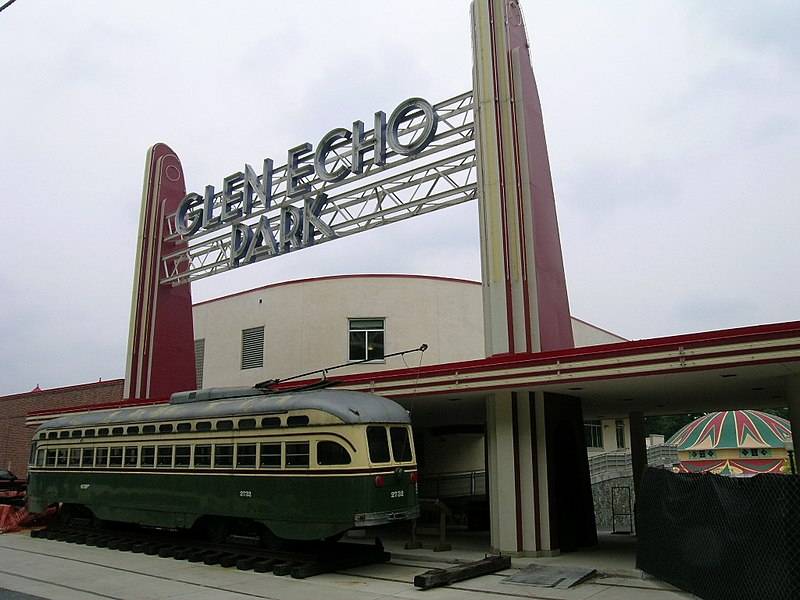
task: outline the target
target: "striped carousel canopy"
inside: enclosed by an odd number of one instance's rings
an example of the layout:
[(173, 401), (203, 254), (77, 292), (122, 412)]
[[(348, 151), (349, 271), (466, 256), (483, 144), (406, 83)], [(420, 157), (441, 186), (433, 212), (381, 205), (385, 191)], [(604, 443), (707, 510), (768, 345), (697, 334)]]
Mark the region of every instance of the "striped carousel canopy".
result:
[(791, 435), (789, 422), (785, 419), (759, 411), (740, 410), (711, 413), (688, 424), (671, 437), (668, 443), (677, 446), (681, 463), (680, 470), (684, 472), (708, 472), (727, 475), (752, 475), (760, 473), (780, 473), (783, 463), (784, 443)]
[(669, 439), (668, 444), (675, 445), (681, 450), (711, 450), (745, 448), (784, 448), (784, 442), (791, 434), (789, 422), (785, 419), (759, 411), (749, 410), (739, 410), (710, 413), (685, 426)]

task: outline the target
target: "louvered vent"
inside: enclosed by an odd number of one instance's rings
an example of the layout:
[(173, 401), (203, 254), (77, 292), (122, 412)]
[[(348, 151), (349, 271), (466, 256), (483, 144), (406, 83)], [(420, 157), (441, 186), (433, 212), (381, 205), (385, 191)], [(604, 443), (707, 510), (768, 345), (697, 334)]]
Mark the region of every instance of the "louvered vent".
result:
[(264, 326), (242, 330), (242, 352), (241, 369), (261, 368), (264, 364)]
[(196, 389), (202, 389), (203, 381), (204, 350), (205, 348), (205, 339), (198, 339), (194, 341), (195, 360), (196, 378)]

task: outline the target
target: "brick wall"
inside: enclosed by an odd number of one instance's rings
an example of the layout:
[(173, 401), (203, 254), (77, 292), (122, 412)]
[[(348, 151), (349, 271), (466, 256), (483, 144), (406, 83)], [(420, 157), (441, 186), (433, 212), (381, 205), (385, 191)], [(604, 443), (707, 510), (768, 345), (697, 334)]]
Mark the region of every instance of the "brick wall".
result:
[(37, 390), (30, 392), (0, 397), (0, 468), (7, 468), (20, 477), (26, 477), (30, 442), (36, 428), (25, 426), (26, 416), (32, 411), (69, 408), (83, 405), (118, 402), (122, 400), (124, 380), (116, 379), (107, 381), (46, 390)]

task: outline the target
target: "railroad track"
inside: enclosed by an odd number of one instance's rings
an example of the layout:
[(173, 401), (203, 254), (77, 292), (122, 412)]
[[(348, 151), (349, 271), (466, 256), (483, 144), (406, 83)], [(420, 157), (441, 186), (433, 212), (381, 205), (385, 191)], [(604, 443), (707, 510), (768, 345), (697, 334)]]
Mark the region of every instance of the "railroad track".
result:
[(374, 545), (342, 542), (312, 542), (298, 543), (289, 551), (271, 551), (256, 546), (258, 540), (241, 536), (231, 536), (226, 544), (212, 544), (166, 532), (151, 533), (138, 530), (125, 531), (72, 526), (49, 526), (44, 529), (31, 531), (31, 537), (85, 545), (188, 561), (257, 572), (302, 579), (320, 574), (338, 571), (376, 563), (388, 562), (391, 557), (378, 539)]

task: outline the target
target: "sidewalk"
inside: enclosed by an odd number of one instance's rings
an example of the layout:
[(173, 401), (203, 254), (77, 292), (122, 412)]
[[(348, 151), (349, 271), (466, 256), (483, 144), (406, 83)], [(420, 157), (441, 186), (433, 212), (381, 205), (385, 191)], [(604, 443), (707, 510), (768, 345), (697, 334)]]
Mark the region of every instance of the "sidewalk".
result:
[[(251, 600), (255, 598), (290, 600), (321, 597), (327, 600), (384, 600), (388, 599), (465, 600), (496, 597), (554, 600), (689, 600), (695, 597), (646, 576), (635, 569), (635, 540), (630, 536), (602, 535), (598, 548), (549, 558), (514, 558), (509, 569), (426, 591), (413, 586), (414, 577), (434, 568), (447, 568), (458, 562), (470, 562), (482, 559), (488, 550), (488, 535), (455, 531), (447, 537), (454, 550), (434, 553), (435, 538), (421, 538), (423, 549), (405, 550), (404, 530), (379, 531), (386, 550), (392, 553), (392, 561), (300, 580), (195, 563), (35, 538), (24, 532), (0, 534), (0, 599), (7, 590), (55, 600), (213, 600)], [(596, 570), (599, 574), (586, 582), (564, 589), (509, 582), (508, 578), (519, 574), (532, 565), (568, 567), (577, 566)], [(372, 536), (360, 538), (366, 543), (372, 543)]]

